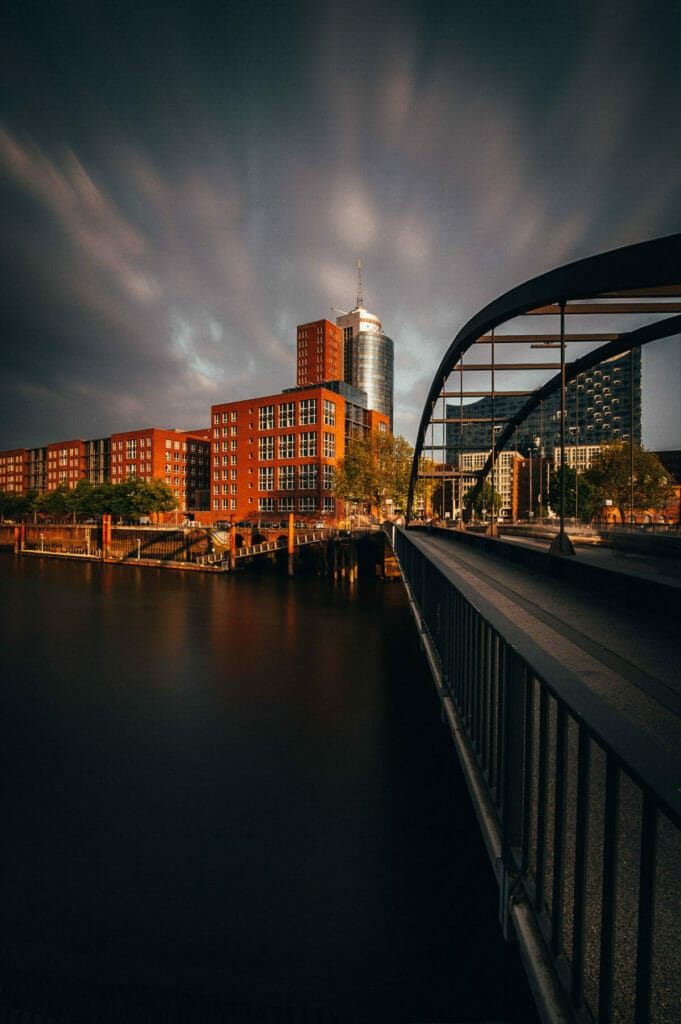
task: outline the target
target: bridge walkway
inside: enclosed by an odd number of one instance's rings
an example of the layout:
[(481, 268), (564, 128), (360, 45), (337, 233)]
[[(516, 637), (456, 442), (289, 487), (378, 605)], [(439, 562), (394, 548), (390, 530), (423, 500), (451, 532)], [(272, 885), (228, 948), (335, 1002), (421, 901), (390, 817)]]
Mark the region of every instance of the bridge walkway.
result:
[(613, 571), (619, 561), (600, 554), (550, 557), (540, 549), (443, 530), (393, 530), (393, 541), (418, 627), (497, 877), (503, 933), (518, 937), (539, 1012), (544, 1023), (622, 1020), (638, 1024), (676, 1024), (681, 997), (677, 958), (681, 955), (681, 637), (679, 633), (680, 580), (667, 566), (663, 575), (645, 560), (625, 558), (627, 571)]
[[(529, 634), (540, 647), (578, 674), (592, 691), (613, 704), (636, 729), (642, 729), (677, 760), (681, 779), (681, 589), (681, 567), (678, 562), (637, 558), (602, 549), (582, 548), (575, 559), (585, 566), (604, 566), (622, 577), (619, 600), (570, 579), (556, 579), (541, 570), (494, 558), (451, 537), (410, 531), (410, 538), (433, 561), (475, 587)], [(626, 593), (634, 595), (644, 581), (663, 580), (676, 610), (676, 624), (668, 606), (664, 610), (647, 602), (627, 608)]]

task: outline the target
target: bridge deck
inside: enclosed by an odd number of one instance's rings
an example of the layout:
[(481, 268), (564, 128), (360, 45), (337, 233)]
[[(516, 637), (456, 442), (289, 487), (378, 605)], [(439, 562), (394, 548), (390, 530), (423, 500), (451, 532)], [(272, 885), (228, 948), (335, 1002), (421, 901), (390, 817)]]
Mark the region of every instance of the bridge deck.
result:
[(496, 559), (457, 541), (449, 535), (409, 531), (410, 539), (451, 578), (465, 580), (527, 632), (540, 647), (574, 671), (591, 690), (611, 703), (627, 720), (677, 760), (681, 778), (681, 598), (681, 579), (678, 562), (661, 562), (590, 549), (580, 550), (577, 559), (586, 565), (605, 565), (621, 573), (622, 592), (634, 591), (645, 580), (663, 578), (668, 590), (667, 601), (676, 599), (677, 621), (652, 606), (626, 608), (626, 601), (615, 602), (611, 597), (564, 579), (554, 579), (538, 570)]

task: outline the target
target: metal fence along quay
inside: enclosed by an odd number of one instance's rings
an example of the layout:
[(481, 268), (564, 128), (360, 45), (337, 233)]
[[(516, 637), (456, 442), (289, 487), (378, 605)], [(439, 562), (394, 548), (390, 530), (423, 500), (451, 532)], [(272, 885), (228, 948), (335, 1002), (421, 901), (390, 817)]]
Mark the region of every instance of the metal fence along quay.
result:
[(393, 544), (442, 705), (458, 751), (499, 886), (500, 921), (507, 937), (517, 936), (543, 1021), (628, 1021), (641, 1024), (678, 1021), (681, 1008), (681, 987), (678, 975), (679, 933), (681, 926), (681, 803), (677, 761), (601, 695), (593, 692), (571, 666), (542, 647), (502, 609), (464, 578), (422, 550), (411, 532), (392, 527)]

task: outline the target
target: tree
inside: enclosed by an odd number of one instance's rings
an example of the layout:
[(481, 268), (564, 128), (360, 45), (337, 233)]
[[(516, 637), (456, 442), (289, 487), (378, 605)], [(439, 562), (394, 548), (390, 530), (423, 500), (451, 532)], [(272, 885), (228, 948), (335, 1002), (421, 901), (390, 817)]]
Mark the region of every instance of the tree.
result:
[(22, 497), (12, 492), (0, 491), (0, 519), (12, 518), (24, 511)]
[(479, 490), (474, 495), (475, 487), (471, 487), (464, 496), (464, 505), (469, 511), (473, 511), (478, 518), (482, 517), (484, 512), (491, 511), (493, 497), (494, 503), (494, 511), (498, 513), (502, 506), (503, 502), (502, 496), (495, 489), (493, 492), (491, 483), (486, 479)]
[[(595, 457), (590, 468), (581, 476), (592, 485), (595, 500), (602, 505), (609, 500), (619, 511), (622, 524), (632, 517), (635, 510), (659, 509), (670, 499), (672, 488), (668, 473), (655, 454), (633, 444), (633, 452), (629, 443), (619, 442), (602, 448), (600, 453)], [(633, 461), (633, 481), (631, 476), (632, 457)], [(633, 508), (631, 502), (633, 488)]]
[[(566, 498), (564, 516), (575, 516), (584, 521), (590, 521), (594, 514), (596, 502), (593, 486), (584, 473), (579, 475), (578, 481), (575, 468), (565, 465), (565, 494)], [(547, 493), (548, 503), (555, 512), (560, 516), (562, 501), (562, 493), (560, 467), (551, 476)]]
[(90, 481), (82, 477), (77, 483), (66, 495), (66, 508), (73, 516), (74, 524), (78, 516), (88, 516), (93, 514), (96, 510), (96, 489)]
[(60, 484), (56, 489), (40, 494), (36, 502), (37, 510), (47, 514), (59, 517), (64, 517), (68, 511), (68, 498), (69, 490), (65, 484)]
[(344, 458), (339, 461), (334, 480), (334, 492), (337, 497), (347, 500), (362, 502), (380, 509), (387, 500), (391, 500), (396, 508), (405, 508), (407, 499), (413, 458), (413, 449), (402, 436), (374, 432), (368, 437), (351, 441)]
[(116, 485), (101, 485), (105, 490), (102, 496), (103, 511), (122, 517), (134, 517), (160, 511), (170, 511), (177, 507), (177, 501), (171, 487), (159, 479), (148, 482), (135, 475)]

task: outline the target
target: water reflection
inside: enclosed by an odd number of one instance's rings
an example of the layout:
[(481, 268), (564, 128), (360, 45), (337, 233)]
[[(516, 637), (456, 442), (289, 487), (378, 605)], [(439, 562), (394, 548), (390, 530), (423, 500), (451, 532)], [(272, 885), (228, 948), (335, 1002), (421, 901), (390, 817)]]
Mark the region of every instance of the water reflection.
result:
[[(314, 1006), (359, 1020), (463, 1019), (531, 1020), (526, 993), (518, 989), (519, 963), (501, 943), (495, 921), (495, 892), (449, 740), (444, 732), (400, 584), (339, 587), (319, 577), (217, 576), (0, 558), (5, 683), (2, 692), (5, 842), (0, 873), (0, 918), (5, 962), (111, 979), (223, 992), (236, 1002)], [(483, 874), (482, 896), (470, 880)]]

